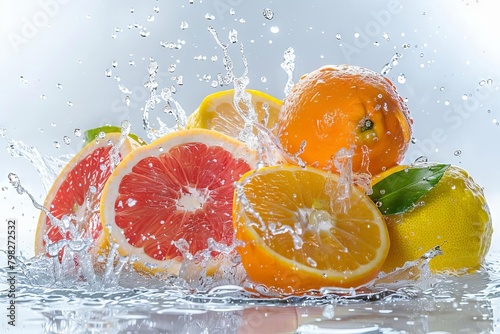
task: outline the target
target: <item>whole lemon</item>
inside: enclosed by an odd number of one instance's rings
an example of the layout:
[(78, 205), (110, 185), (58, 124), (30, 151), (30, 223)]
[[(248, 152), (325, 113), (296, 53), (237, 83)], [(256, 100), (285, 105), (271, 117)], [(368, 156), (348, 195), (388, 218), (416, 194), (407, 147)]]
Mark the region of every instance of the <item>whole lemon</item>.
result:
[[(405, 262), (415, 260), (434, 247), (439, 246), (444, 253), (432, 259), (429, 264), (432, 271), (436, 272), (449, 271), (458, 273), (469, 272), (479, 269), (489, 249), (493, 230), (489, 209), (482, 189), (468, 174), (465, 170), (451, 165), (445, 172), (437, 184), (420, 198), (417, 206), (404, 213), (385, 216), (391, 244), (388, 256), (382, 268), (383, 271), (388, 272), (403, 266)], [(374, 185), (386, 177), (411, 166), (396, 166), (375, 177), (372, 183)]]

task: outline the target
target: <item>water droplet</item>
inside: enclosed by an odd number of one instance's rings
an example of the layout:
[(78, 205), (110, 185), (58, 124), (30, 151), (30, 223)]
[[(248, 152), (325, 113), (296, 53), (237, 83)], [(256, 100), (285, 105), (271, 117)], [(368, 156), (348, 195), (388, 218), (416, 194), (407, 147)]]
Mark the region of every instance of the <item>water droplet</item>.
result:
[(428, 158), (425, 156), (420, 156), (416, 159), (415, 160), (413, 164), (420, 164), (428, 162)]
[(318, 266), (317, 265), (316, 261), (315, 261), (311, 258), (309, 256), (306, 260), (309, 265), (314, 268)]
[(449, 104), (450, 106), (450, 102), (447, 100), (445, 100), (444, 103), (444, 105), (448, 106)]
[(231, 29), (228, 34), (229, 40), (232, 43), (237, 43), (238, 39), (238, 34), (237, 30), (233, 29)]
[(263, 14), (264, 18), (269, 19), (267, 20), (272, 20), (274, 16), (274, 12), (269, 8), (265, 8), (263, 11)]
[(391, 40), (390, 39), (389, 34), (386, 32), (385, 31), (382, 35), (383, 38), (387, 41)]
[(272, 26), (271, 28), (270, 26), (270, 31), (273, 33), (278, 33), (280, 29), (279, 28), (278, 26)]
[(267, 82), (267, 78), (264, 76), (262, 76), (260, 80), (262, 80), (260, 81), (264, 83)]
[(183, 77), (182, 75), (180, 76), (174, 77), (175, 82), (179, 85), (183, 85)]
[(160, 12), (160, 8), (158, 6), (154, 6), (156, 7), (153, 7), (153, 10), (156, 12), (154, 13), (159, 13)]
[(40, 99), (45, 100), (46, 100), (47, 96), (46, 98), (46, 95), (42, 94), (40, 95)]
[(455, 156), (460, 156), (462, 153), (462, 151), (460, 150), (455, 150), (454, 153)]
[(375, 203), (378, 208), (379, 208), (384, 204), (380, 201), (378, 201)]
[(464, 101), (468, 99), (468, 95), (467, 94), (463, 94), (462, 96), (462, 100), (464, 100)]
[(63, 89), (63, 85), (61, 83), (57, 83), (56, 86), (58, 89)]
[(487, 82), (488, 85), (490, 85), (494, 82), (493, 81), (492, 79), (488, 79)]
[(134, 13), (135, 12), (135, 8), (133, 7), (130, 8), (130, 13)]
[(80, 137), (82, 133), (81, 129), (77, 128), (74, 130), (74, 134), (76, 137)]
[(205, 15), (205, 19), (210, 20), (214, 20), (215, 18), (215, 16), (209, 13), (206, 13)]
[(143, 28), (140, 32), (140, 36), (143, 37), (148, 37), (150, 34), (149, 30), (148, 32), (146, 28)]
[(58, 141), (54, 141), (53, 144), (54, 147), (58, 149), (59, 147), (60, 149), (60, 143)]
[(130, 100), (131, 102), (130, 96), (126, 95), (124, 100), (127, 107), (131, 106), (130, 105)]
[(395, 53), (391, 58), (389, 62), (384, 65), (381, 71), (381, 74), (386, 75), (392, 70), (394, 66), (398, 65), (399, 60), (402, 56), (403, 55), (399, 53)]
[(68, 101), (67, 104), (69, 107), (73, 107), (73, 102), (72, 101)]
[(112, 72), (111, 69), (106, 69), (105, 74), (106, 77), (111, 77), (112, 76)]
[(486, 80), (481, 80), (479, 83), (480, 86), (482, 86), (486, 85)]
[(397, 79), (400, 84), (404, 84), (406, 81), (406, 79), (405, 74), (401, 73), (398, 77)]
[(25, 84), (28, 84), (28, 80), (25, 79), (24, 76), (21, 75), (20, 77), (20, 81)]
[(180, 27), (182, 30), (186, 30), (189, 26), (189, 25), (186, 21), (182, 21), (180, 25)]
[(335, 314), (334, 310), (334, 306), (330, 304), (330, 305), (325, 306), (322, 313), (323, 316), (328, 319), (333, 319), (333, 318)]
[(415, 144), (419, 141), (414, 137), (411, 138), (411, 143), (414, 144)]
[(292, 47), (288, 47), (284, 52), (283, 57), (283, 62), (281, 63), (281, 67), (286, 73), (288, 78), (284, 89), (285, 95), (289, 94), (293, 86), (292, 75), (293, 77), (293, 72), (295, 68), (295, 57), (294, 50)]
[(155, 20), (155, 16), (153, 15), (148, 15), (147, 20), (149, 22), (153, 22)]
[(68, 145), (72, 142), (71, 141), (70, 137), (66, 136), (65, 137), (64, 135), (63, 140), (66, 145)]
[(202, 76), (202, 80), (206, 81), (204, 82), (209, 82), (211, 79), (211, 75), (209, 74), (205, 74)]
[(113, 62), (112, 60), (112, 64), (111, 62), (113, 68), (116, 68), (118, 65), (118, 63), (115, 59)]

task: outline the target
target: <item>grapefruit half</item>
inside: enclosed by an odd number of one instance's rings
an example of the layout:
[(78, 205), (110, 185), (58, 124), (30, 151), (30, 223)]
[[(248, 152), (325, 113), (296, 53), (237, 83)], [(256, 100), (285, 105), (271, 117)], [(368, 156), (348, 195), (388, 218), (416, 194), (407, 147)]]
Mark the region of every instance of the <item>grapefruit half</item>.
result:
[[(116, 146), (121, 140), (121, 133), (108, 133), (103, 138), (95, 139), (81, 149), (68, 163), (59, 174), (47, 195), (43, 206), (59, 221), (65, 216), (69, 218), (71, 222), (75, 226), (80, 238), (91, 238), (95, 244), (104, 247), (102, 229), (99, 213), (99, 204), (103, 188), (112, 171), (112, 154), (116, 154), (116, 158), (120, 160), (140, 144), (127, 138), (120, 145)], [(60, 228), (53, 223), (43, 210), (39, 218), (35, 239), (35, 255), (46, 253), (46, 239), (52, 244), (64, 239), (71, 240), (70, 232), (61, 232)], [(113, 147), (118, 147), (118, 152), (112, 153)]]
[[(256, 152), (250, 149), (241, 142), (228, 136), (213, 130), (199, 129), (190, 129), (173, 132), (145, 146), (141, 146), (126, 157), (114, 171), (105, 186), (101, 200), (101, 219), (106, 227), (104, 230), (118, 246), (121, 255), (130, 256), (135, 269), (147, 273), (165, 273), (178, 275), (185, 254), (194, 255), (201, 251), (209, 249), (209, 239), (223, 245), (232, 245), (234, 237), (234, 231), (232, 223), (232, 211), (234, 191), (234, 184), (244, 174), (254, 168), (258, 161)], [(179, 249), (178, 245), (184, 245), (183, 252)]]

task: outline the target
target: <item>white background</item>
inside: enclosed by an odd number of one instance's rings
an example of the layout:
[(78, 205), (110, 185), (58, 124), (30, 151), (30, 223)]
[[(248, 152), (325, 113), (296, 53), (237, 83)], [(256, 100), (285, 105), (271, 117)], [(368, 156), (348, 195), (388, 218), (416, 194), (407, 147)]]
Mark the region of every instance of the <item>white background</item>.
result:
[[(293, 80), (322, 65), (348, 63), (380, 71), (396, 53), (403, 55), (388, 74), (408, 103), (413, 118), (416, 143), (411, 145), (406, 163), (424, 154), (430, 160), (455, 164), (467, 170), (485, 190), (496, 230), (500, 230), (498, 202), (500, 198), (499, 148), (500, 128), (499, 65), (500, 53), (498, 12), (500, 7), (497, 1), (369, 1), (288, 1), (196, 0), (168, 1), (27, 0), (0, 2), (0, 124), (8, 138), (36, 146), (43, 155), (57, 156), (76, 153), (82, 140), (74, 135), (74, 130), (91, 128), (107, 123), (118, 124), (125, 119), (132, 121), (133, 131), (143, 136), (142, 112), (148, 91), (142, 86), (147, 79), (147, 67), (151, 57), (158, 61), (160, 88), (174, 86), (178, 89), (175, 98), (189, 114), (196, 108), (204, 96), (219, 89), (211, 86), (218, 73), (226, 73), (222, 64), (222, 51), (208, 31), (207, 26), (214, 26), (224, 43), (229, 43), (228, 34), (232, 28), (238, 31), (238, 44), (229, 45), (237, 76), (243, 74), (239, 47), (242, 42), (249, 65), (250, 88), (262, 90), (282, 99), (287, 76), (280, 66), (285, 48), (292, 47), (296, 56)], [(11, 171), (19, 176), (25, 188), (42, 203), (45, 191), (33, 166), (26, 159), (10, 157), (7, 138), (0, 138), (0, 223), (11, 217), (18, 219), (19, 247), (30, 257), (38, 215), (27, 197), (18, 195), (9, 184), (7, 176)], [(163, 113), (160, 106), (153, 111), (151, 119), (158, 117), (171, 124), (173, 120)], [(132, 91), (130, 106), (125, 105), (125, 94), (119, 88), (119, 84)], [(263, 17), (264, 7), (275, 12), (272, 21)], [(167, 49), (160, 43), (180, 43), (181, 49)], [(5, 243), (6, 226), (0, 229), (0, 250)], [(183, 85), (178, 85), (171, 77), (183, 76)], [(63, 141), (64, 135), (72, 140), (68, 146)], [(397, 80), (402, 73), (407, 80), (403, 83)], [(113, 71), (110, 78), (104, 74), (109, 68)], [(173, 72), (167, 71), (171, 64), (177, 65)], [(493, 242), (493, 249), (500, 249), (498, 243)]]

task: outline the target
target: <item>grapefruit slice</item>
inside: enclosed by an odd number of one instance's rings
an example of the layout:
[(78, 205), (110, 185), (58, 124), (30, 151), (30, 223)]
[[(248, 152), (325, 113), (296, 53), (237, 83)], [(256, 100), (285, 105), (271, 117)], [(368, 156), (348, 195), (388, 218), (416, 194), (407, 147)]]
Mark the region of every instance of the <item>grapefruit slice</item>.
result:
[(126, 157), (114, 171), (104, 189), (101, 201), (101, 218), (106, 227), (105, 231), (118, 246), (120, 254), (131, 257), (135, 269), (147, 273), (161, 273), (178, 274), (185, 254), (194, 255), (209, 248), (209, 239), (224, 245), (232, 245), (234, 236), (232, 221), (232, 210), (234, 190), (234, 183), (257, 164), (257, 154), (239, 141), (216, 131), (201, 129), (190, 129), (173, 132), (145, 146), (141, 146)]
[[(117, 159), (120, 160), (140, 144), (132, 140), (121, 138), (121, 133), (108, 133), (102, 138), (93, 140), (79, 151), (68, 163), (59, 174), (47, 195), (43, 205), (58, 221), (67, 216), (75, 226), (80, 238), (88, 238), (95, 241), (94, 246), (104, 247), (102, 229), (98, 208), (103, 188), (112, 171), (112, 158), (111, 154), (115, 154)], [(39, 217), (35, 240), (35, 255), (46, 253), (46, 238), (52, 244), (64, 239), (70, 240), (71, 236), (69, 232), (62, 234), (60, 228), (54, 225), (43, 210)], [(112, 153), (113, 146), (119, 148), (118, 153)], [(116, 145), (123, 140), (122, 144)]]
[(277, 289), (279, 293), (294, 294), (324, 287), (356, 288), (374, 278), (383, 264), (389, 250), (389, 234), (382, 216), (377, 207), (362, 190), (352, 185), (346, 199), (348, 204), (346, 210), (339, 210), (335, 204), (344, 192), (337, 192), (339, 188), (339, 175), (310, 167), (284, 166), (261, 167), (258, 171), (245, 174), (236, 186), (233, 215), (237, 238), (245, 243), (237, 248), (243, 265), (249, 277), (253, 282)]

